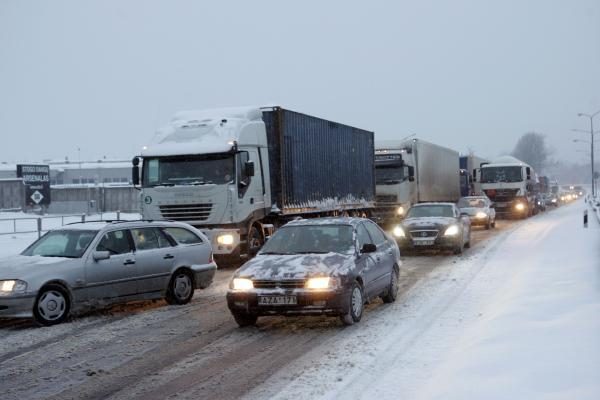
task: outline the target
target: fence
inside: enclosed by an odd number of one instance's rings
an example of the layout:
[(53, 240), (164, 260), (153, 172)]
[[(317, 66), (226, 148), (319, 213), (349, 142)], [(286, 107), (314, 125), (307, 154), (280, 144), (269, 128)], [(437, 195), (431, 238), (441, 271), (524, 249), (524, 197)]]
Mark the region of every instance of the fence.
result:
[(0, 235), (18, 234), (37, 233), (39, 238), (45, 232), (71, 223), (97, 221), (110, 220), (120, 220), (123, 218), (127, 220), (133, 220), (140, 219), (139, 214), (131, 213), (123, 213), (117, 210), (116, 212), (95, 214), (94, 215), (78, 214), (53, 216), (51, 215), (35, 217), (26, 216), (15, 218), (0, 218)]

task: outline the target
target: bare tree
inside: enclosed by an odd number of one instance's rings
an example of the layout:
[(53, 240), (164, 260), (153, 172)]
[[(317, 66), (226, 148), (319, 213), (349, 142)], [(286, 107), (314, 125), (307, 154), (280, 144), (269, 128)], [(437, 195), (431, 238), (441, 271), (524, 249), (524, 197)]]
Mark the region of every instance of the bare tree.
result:
[(533, 167), (536, 171), (540, 172), (548, 162), (551, 151), (545, 140), (545, 135), (534, 132), (528, 132), (521, 136), (516, 145), (511, 155), (525, 162)]

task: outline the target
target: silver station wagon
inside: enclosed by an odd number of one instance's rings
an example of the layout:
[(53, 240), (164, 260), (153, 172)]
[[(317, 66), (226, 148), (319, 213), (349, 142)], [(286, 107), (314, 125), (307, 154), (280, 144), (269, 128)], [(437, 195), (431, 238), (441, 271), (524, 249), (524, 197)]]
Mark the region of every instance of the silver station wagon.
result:
[(33, 318), (42, 325), (51, 325), (61, 323), (71, 315), (116, 303), (163, 298), (170, 304), (185, 304), (190, 301), (196, 288), (206, 288), (211, 284), (217, 267), (213, 259), (209, 240), (198, 230), (184, 223), (137, 221), (115, 221), (71, 224), (49, 232), (33, 243), (19, 255), (0, 260), (0, 318)]

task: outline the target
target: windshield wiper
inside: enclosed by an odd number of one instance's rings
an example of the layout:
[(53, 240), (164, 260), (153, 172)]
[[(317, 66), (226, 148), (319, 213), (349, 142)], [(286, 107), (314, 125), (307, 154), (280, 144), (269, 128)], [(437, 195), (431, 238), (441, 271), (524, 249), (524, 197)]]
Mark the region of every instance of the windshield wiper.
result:
[(291, 253), (274, 252), (273, 252), (262, 252), (259, 254), (266, 255), (288, 255), (293, 253)]
[(155, 187), (159, 186), (163, 186), (170, 187), (175, 186), (175, 184), (174, 183), (166, 182), (162, 182), (153, 186)]

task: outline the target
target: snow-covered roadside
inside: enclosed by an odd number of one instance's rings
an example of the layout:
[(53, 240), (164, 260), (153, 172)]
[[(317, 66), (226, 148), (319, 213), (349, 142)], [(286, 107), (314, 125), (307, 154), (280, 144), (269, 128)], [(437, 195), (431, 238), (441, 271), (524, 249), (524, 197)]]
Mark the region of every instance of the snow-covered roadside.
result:
[(598, 261), (600, 257), (599, 234), (597, 230), (584, 230), (581, 225), (582, 203), (577, 203), (527, 221), (490, 241), (487, 248), (473, 253), (468, 259), (455, 264), (449, 261), (423, 282), (411, 290), (400, 303), (374, 310), (359, 325), (346, 329), (344, 334), (324, 343), (249, 394), (247, 398), (295, 398), (462, 399), (468, 398), (503, 399), (517, 398), (538, 399), (600, 399), (600, 329), (600, 299)]

